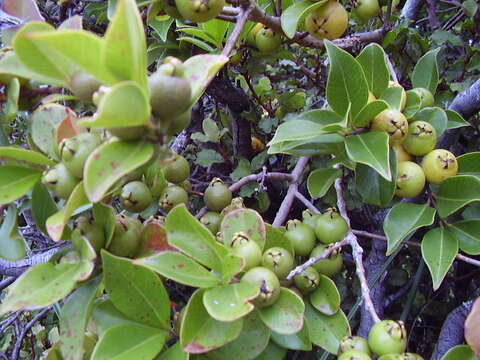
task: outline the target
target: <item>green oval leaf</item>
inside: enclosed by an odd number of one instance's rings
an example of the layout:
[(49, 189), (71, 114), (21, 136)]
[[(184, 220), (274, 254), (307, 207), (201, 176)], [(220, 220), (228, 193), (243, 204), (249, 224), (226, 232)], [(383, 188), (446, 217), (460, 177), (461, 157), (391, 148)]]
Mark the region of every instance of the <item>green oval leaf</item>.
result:
[(84, 181), (85, 191), (88, 197), (91, 202), (100, 202), (111, 186), (123, 176), (134, 170), (149, 161), (153, 154), (153, 145), (144, 141), (136, 142), (113, 141), (105, 144), (97, 148), (88, 158), (85, 165), (84, 174)]
[(446, 130), (447, 126), (448, 118), (446, 113), (443, 109), (436, 107), (428, 107), (422, 109), (415, 114), (414, 120), (419, 121), (424, 121), (430, 123), (435, 129), (438, 137)]
[(475, 201), (480, 201), (480, 179), (471, 175), (462, 175), (456, 176), (447, 179), (442, 183), (436, 196), (438, 212), (441, 217), (444, 218), (452, 214), (466, 205)]
[(25, 310), (35, 310), (44, 308), (55, 303), (66, 296), (72, 291), (76, 284), (80, 268), (79, 264), (53, 264), (49, 262), (33, 266), (20, 276), (10, 287), (7, 295), (0, 306), (0, 316), (10, 311)]
[(348, 157), (353, 161), (367, 165), (374, 169), (384, 178), (389, 181), (393, 180), (390, 168), (388, 136), (385, 132), (372, 131), (367, 133), (345, 137), (345, 146)]
[(168, 243), (172, 246), (179, 249), (203, 265), (222, 273), (223, 266), (222, 259), (226, 254), (226, 250), (217, 243), (212, 233), (191, 214), (184, 205), (180, 205), (171, 210), (168, 214), (165, 222), (165, 226), (167, 231)]
[(65, 302), (60, 313), (60, 342), (59, 340), (61, 354), (64, 360), (83, 360), (84, 346), (85, 330), (93, 308), (93, 302), (97, 293), (98, 288), (100, 281), (100, 277), (97, 277), (77, 288)]
[(233, 321), (241, 318), (254, 310), (254, 306), (249, 301), (258, 296), (260, 289), (255, 285), (249, 283), (242, 282), (221, 286), (216, 286), (205, 291), (203, 297), (203, 303), (210, 316), (219, 321)]
[[(244, 360), (257, 359), (258, 354), (262, 353), (268, 344), (270, 334), (270, 330), (265, 326), (259, 317), (257, 312), (253, 312), (244, 318), (242, 331), (236, 339), (219, 348), (208, 353), (208, 358), (214, 360), (220, 360), (224, 359), (235, 360)], [(276, 356), (269, 359), (278, 359)]]
[[(355, 182), (357, 186), (357, 190), (365, 202), (372, 205), (383, 207), (389, 204), (393, 197), (395, 192), (395, 181), (388, 181), (372, 168), (362, 164), (357, 164), (355, 171)], [(396, 178), (397, 166), (397, 161), (390, 161), (390, 169), (392, 174), (392, 178)]]
[(287, 8), (282, 14), (280, 20), (281, 26), (283, 31), (288, 38), (291, 39), (295, 36), (298, 24), (311, 12), (325, 4), (328, 0), (321, 0), (317, 2), (313, 2), (309, 0), (302, 0), (304, 1), (297, 2)]
[(359, 55), (358, 54), (357, 61), (359, 62), (363, 69), (369, 89), (376, 98), (380, 97), (388, 87), (389, 84), (390, 74), (385, 58), (385, 53), (382, 47), (377, 44), (373, 43), (365, 47)]
[[(344, 123), (345, 119), (343, 118), (335, 112), (330, 110), (322, 109), (316, 109), (312, 110), (306, 111), (293, 118), (296, 120), (299, 120), (313, 122), (321, 126), (320, 127), (319, 130), (325, 130), (323, 129), (336, 125), (334, 124)], [(346, 127), (346, 124), (342, 125)]]
[(367, 103), (368, 97), (368, 84), (361, 65), (352, 55), (334, 45), (331, 41), (325, 40), (325, 45), (330, 62), (330, 66), (327, 84), (326, 95), (329, 104), (334, 111), (343, 116), (347, 113), (350, 106), (351, 108), (351, 114), (354, 119), (356, 116)]
[(447, 122), (447, 129), (454, 129), (467, 126), (471, 126), (470, 123), (465, 120), (464, 119), (459, 113), (453, 110), (447, 109), (445, 110), (447, 117), (448, 121)]
[(123, 81), (113, 86), (103, 97), (99, 105), (97, 113), (93, 117), (80, 121), (80, 125), (87, 127), (103, 127), (107, 128), (118, 127), (124, 127), (146, 125), (150, 118), (150, 104), (145, 93), (138, 84), (132, 81)]
[(160, 360), (189, 360), (189, 354), (183, 351), (181, 347), (179, 342), (176, 342), (173, 346), (169, 347), (166, 351), (162, 351), (162, 353), (155, 359)]
[(79, 235), (71, 237), (71, 239), (73, 246), (80, 254), (80, 262), (76, 265), (78, 266), (76, 278), (77, 281), (84, 281), (88, 279), (92, 273), (94, 269), (95, 263), (97, 256), (95, 251), (90, 243), (87, 238)]
[(229, 60), (228, 56), (220, 55), (203, 54), (205, 55), (199, 55), (193, 56), (184, 62), (185, 76), (190, 82), (192, 90), (190, 105), (191, 107), (196, 103), (203, 93), (208, 85), (211, 79)]
[(300, 331), (294, 334), (286, 335), (279, 334), (275, 332), (271, 332), (271, 337), (274, 342), (284, 348), (293, 350), (310, 351), (312, 350), (312, 344), (308, 333), (308, 329), (305, 322), (304, 325)]
[(165, 251), (152, 256), (135, 260), (134, 263), (148, 268), (168, 278), (185, 285), (202, 288), (208, 288), (220, 284), (220, 279), (211, 272), (206, 269), (190, 258), (180, 253), (169, 251)]
[(411, 76), (413, 88), (421, 87), (428, 89), (434, 96), (438, 85), (439, 75), (437, 61), (437, 55), (441, 48), (437, 48), (429, 51), (420, 58), (417, 62), (415, 66)]
[(480, 220), (473, 219), (471, 220), (465, 220), (449, 224), (448, 230), (455, 234), (458, 240), (459, 248), (464, 252), (471, 255), (480, 255)]
[(96, 224), (100, 226), (104, 230), (105, 234), (105, 248), (108, 248), (114, 233), (115, 227), (115, 210), (111, 206), (99, 203), (95, 203), (97, 204), (93, 204), (93, 217)]
[(280, 295), (277, 301), (272, 305), (268, 307), (259, 309), (258, 310), (260, 317), (267, 327), (280, 334), (288, 335), (296, 333), (302, 329), (303, 325), (303, 319), (305, 308), (303, 300), (291, 290), (285, 288), (281, 288)]
[(217, 49), (211, 46), (207, 43), (197, 38), (193, 37), (185, 36), (184, 36), (177, 38), (177, 41), (184, 41), (190, 43), (207, 52), (213, 53)]
[(440, 359), (443, 360), (478, 360), (478, 358), (474, 353), (470, 346), (466, 345), (457, 345), (448, 350), (448, 352)]
[(446, 230), (441, 228), (436, 228), (427, 232), (423, 238), (421, 245), (422, 256), (429, 269), (433, 283), (433, 289), (437, 290), (440, 286), (444, 278), (458, 253), (458, 240), (453, 234)]
[(419, 95), (415, 92), (411, 90), (407, 91), (406, 90), (407, 102), (406, 100), (406, 105), (403, 111), (403, 113), (407, 118), (409, 121), (421, 108), (421, 99)]
[(309, 193), (312, 198), (320, 198), (324, 196), (337, 178), (341, 176), (342, 173), (341, 170), (333, 168), (326, 168), (324, 169), (317, 169), (313, 171), (309, 174), (307, 182), (307, 186)]
[(340, 309), (335, 315), (328, 316), (321, 313), (314, 308), (307, 302), (305, 304), (305, 319), (310, 336), (311, 341), (316, 345), (333, 354), (337, 354), (340, 342), (343, 337), (350, 335), (350, 326), (346, 317)]
[(63, 208), (54, 214), (49, 217), (46, 222), (46, 227), (47, 231), (51, 238), (55, 241), (60, 241), (64, 232), (66, 226), (70, 218), (76, 209), (83, 205), (88, 204), (88, 200), (85, 193), (83, 182), (79, 182), (74, 189), (67, 202)]
[(368, 126), (373, 118), (384, 110), (388, 109), (388, 103), (382, 100), (377, 100), (372, 102), (365, 105), (353, 120), (353, 125), (356, 127), (364, 127)]
[(59, 59), (70, 62), (74, 66), (79, 68), (85, 72), (90, 74), (104, 84), (111, 85), (115, 82), (115, 77), (110, 74), (103, 63), (102, 54), (104, 43), (100, 37), (91, 32), (80, 30), (66, 29), (49, 32), (34, 33), (29, 36), (30, 40), (39, 46), (47, 50), (42, 53), (52, 61), (59, 61)]
[(55, 162), (49, 159), (41, 153), (35, 151), (29, 150), (14, 146), (9, 146), (5, 147), (0, 147), (0, 159), (4, 160), (6, 159), (10, 159), (22, 161), (33, 164), (42, 165), (46, 165), (51, 166), (55, 165)]
[(225, 245), (230, 246), (235, 233), (240, 232), (244, 232), (250, 239), (254, 241), (263, 249), (266, 241), (266, 231), (265, 224), (261, 216), (255, 211), (251, 209), (239, 209), (226, 214), (222, 221), (220, 231)]
[(255, 360), (262, 360), (281, 359), (285, 359), (287, 349), (283, 348), (279, 346), (273, 342), (269, 342), (266, 348), (265, 349)]
[(197, 354), (208, 352), (218, 348), (230, 342), (239, 336), (242, 330), (243, 323), (243, 319), (230, 322), (221, 322), (210, 317), (207, 311), (203, 305), (203, 290), (197, 290), (191, 297), (185, 309), (184, 316), (182, 320), (180, 334), (180, 343), (184, 350), (190, 353)]
[(39, 181), (34, 185), (32, 192), (32, 196), (31, 200), (32, 204), (32, 215), (35, 223), (38, 227), (44, 234), (48, 234), (46, 225), (47, 219), (58, 211), (57, 205), (50, 195), (46, 187)]
[(343, 135), (327, 133), (309, 139), (296, 141), (287, 141), (272, 145), (269, 144), (268, 154), (273, 154), (282, 153), (297, 156), (307, 156), (333, 154), (343, 150), (339, 147), (343, 147), (344, 137)]
[(3, 221), (0, 227), (0, 258), (10, 261), (20, 260), (26, 256), (26, 247), (27, 245), (24, 239), (21, 235), (19, 231), (17, 219), (17, 210), (15, 206), (9, 205), (3, 219)]
[(398, 203), (390, 210), (386, 217), (383, 225), (383, 229), (387, 239), (387, 255), (392, 254), (399, 245), (401, 241), (418, 229), (433, 224), (436, 210), (428, 206), (408, 203)]
[(103, 57), (103, 62), (108, 70), (119, 80), (131, 80), (136, 82), (145, 93), (149, 92), (146, 73), (147, 63), (147, 51), (145, 33), (142, 20), (135, 0), (120, 0), (116, 9), (114, 16), (111, 21), (104, 36)]
[(113, 304), (109, 299), (100, 299), (95, 303), (92, 314), (92, 319), (94, 323), (99, 335), (101, 335), (107, 330), (115, 326), (125, 324), (138, 324), (119, 311)]
[(106, 251), (102, 250), (103, 276), (105, 284), (105, 288), (114, 306), (131, 318), (147, 325), (168, 329), (168, 322), (170, 318), (170, 304), (168, 294), (164, 287), (160, 278), (153, 272), (147, 268), (134, 265), (131, 260), (115, 256), (110, 254)]
[(266, 242), (263, 250), (264, 252), (269, 249), (273, 247), (281, 247), (289, 251), (293, 255), (295, 254), (293, 246), (291, 242), (284, 236), (285, 228), (283, 228), (283, 231), (279, 228), (273, 226), (269, 224), (265, 224), (266, 226)]
[(289, 142), (296, 141), (300, 141), (312, 139), (318, 136), (325, 134), (321, 127), (318, 123), (307, 120), (298, 119), (294, 119), (283, 123), (279, 125), (272, 140), (268, 144), (268, 146)]
[(0, 60), (0, 75), (4, 78), (10, 78), (14, 76), (26, 79), (30, 79), (40, 82), (38, 83), (46, 84), (54, 86), (65, 86), (65, 83), (63, 79), (58, 79), (46, 76), (36, 73), (31, 70), (21, 62), (17, 55), (12, 51), (6, 51)]
[(394, 87), (388, 87), (381, 95), (380, 100), (384, 101), (388, 104), (391, 109), (395, 109), (396, 110), (401, 111), (401, 106), (404, 90), (403, 88), (396, 86), (392, 86)]
[(113, 327), (104, 332), (97, 343), (90, 360), (112, 360), (147, 359), (153, 359), (161, 350), (168, 336), (168, 332), (137, 324), (121, 324)]
[(320, 274), (319, 284), (317, 288), (314, 292), (310, 294), (309, 298), (311, 303), (317, 310), (326, 315), (334, 315), (340, 308), (340, 303), (341, 301), (340, 294), (334, 282), (328, 277)]
[(54, 31), (53, 27), (45, 22), (32, 21), (26, 24), (16, 33), (12, 41), (12, 43), (15, 53), (23, 64), (30, 70), (41, 75), (63, 82), (67, 79), (68, 73), (68, 65), (59, 61), (52, 61), (44, 54), (45, 50), (40, 46), (29, 39), (30, 34), (34, 33), (48, 31), (46, 32)]
[(470, 152), (472, 153), (467, 153), (457, 157), (458, 167), (458, 175), (480, 175), (480, 152)]
[(0, 205), (8, 204), (26, 194), (41, 178), (41, 172), (35, 169), (24, 167), (7, 165), (5, 166), (0, 166)]

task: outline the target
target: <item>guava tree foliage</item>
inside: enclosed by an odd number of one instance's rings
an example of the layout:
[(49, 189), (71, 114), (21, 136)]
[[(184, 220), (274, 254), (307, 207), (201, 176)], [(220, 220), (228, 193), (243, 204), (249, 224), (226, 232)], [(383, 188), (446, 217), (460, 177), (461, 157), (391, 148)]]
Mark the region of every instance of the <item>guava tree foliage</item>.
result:
[[(478, 118), (469, 119), (480, 109), (480, 82), (474, 78), (479, 63), (477, 5), (473, 0), (442, 9), (427, 1), (426, 15), (433, 41), (429, 45), (410, 24), (412, 9), (419, 11), (419, 2), (361, 0), (346, 4), (333, 0), (309, 1), (232, 1), (229, 7), (221, 0), (59, 2), (5, 1), (0, 66), (3, 99), (0, 156), (0, 203), (4, 214), (0, 230), (1, 348), (3, 358), (88, 359), (282, 359), (286, 358), (391, 359), (422, 359), (433, 353), (432, 359), (475, 359), (480, 354), (478, 294), (474, 291), (467, 296), (450, 284), (458, 278), (471, 279), (480, 265), (480, 153), (478, 149)], [(460, 329), (460, 336), (444, 339), (438, 332), (457, 295), (470, 303), (454, 310), (444, 326)], [(438, 296), (450, 297), (448, 309), (434, 310), (431, 320), (425, 310)], [(451, 30), (461, 19), (465, 38)], [(422, 336), (414, 330), (418, 321), (426, 323)], [(448, 62), (461, 48), (465, 59)], [(27, 346), (25, 338), (36, 331), (37, 339)], [(444, 17), (456, 11), (456, 21)], [(395, 11), (403, 5), (403, 17)]]

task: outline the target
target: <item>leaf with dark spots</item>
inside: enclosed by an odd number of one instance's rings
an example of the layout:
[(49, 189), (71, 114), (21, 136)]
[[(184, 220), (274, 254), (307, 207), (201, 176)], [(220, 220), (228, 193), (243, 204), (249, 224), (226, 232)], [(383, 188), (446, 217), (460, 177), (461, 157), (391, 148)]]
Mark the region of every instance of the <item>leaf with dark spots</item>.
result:
[(102, 251), (103, 266), (105, 271), (104, 276), (105, 286), (111, 300), (116, 307), (132, 319), (135, 319), (148, 325), (168, 329), (168, 322), (170, 315), (169, 298), (161, 280), (154, 272), (146, 268), (135, 265), (131, 260), (112, 255), (105, 251)]
[[(135, 142), (114, 141), (105, 144), (97, 148), (88, 158), (85, 165), (84, 178), (84, 185), (86, 194), (91, 202), (97, 202), (101, 201), (111, 187), (123, 176), (129, 173), (149, 161), (153, 154), (153, 146), (149, 143), (141, 141)], [(102, 176), (98, 175), (102, 172)]]
[(84, 336), (87, 323), (91, 313), (95, 297), (101, 278), (96, 277), (78, 288), (66, 301), (62, 308), (60, 316), (60, 348), (64, 360), (82, 360), (84, 351)]

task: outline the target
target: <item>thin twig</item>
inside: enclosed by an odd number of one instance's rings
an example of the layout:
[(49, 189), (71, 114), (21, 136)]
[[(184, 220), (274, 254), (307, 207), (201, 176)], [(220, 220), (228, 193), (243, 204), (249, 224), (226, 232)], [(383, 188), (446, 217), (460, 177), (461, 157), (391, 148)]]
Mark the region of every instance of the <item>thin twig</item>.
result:
[(345, 239), (330, 245), (326, 248), (322, 254), (315, 257), (309, 259), (309, 260), (293, 269), (285, 279), (290, 280), (295, 276), (299, 274), (309, 267), (321, 260), (329, 257), (335, 250), (340, 248), (349, 244), (347, 237)]
[[(61, 249), (60, 245), (59, 247), (51, 248), (41, 253), (36, 254), (29, 258), (17, 261), (7, 261), (0, 258), (0, 275), (14, 276), (18, 276), (30, 267), (37, 264), (46, 262), (57, 252)], [(63, 246), (67, 243), (62, 243)]]
[(390, 71), (390, 73), (393, 79), (393, 81), (398, 83), (398, 78), (396, 72), (390, 59), (388, 55), (386, 53), (385, 55), (385, 59), (388, 67)]
[(1, 291), (7, 287), (11, 284), (16, 280), (16, 277), (7, 277), (7, 278), (1, 281), (0, 284), (0, 291)]
[(239, 15), (240, 13), (240, 12), (239, 8), (228, 6), (224, 6), (222, 9), (222, 10), (221, 14), (234, 17)]
[(229, 56), (233, 49), (234, 49), (235, 45), (239, 38), (245, 25), (249, 15), (252, 10), (252, 6), (247, 7), (246, 9), (242, 8), (236, 18), (236, 23), (234, 28), (228, 39), (224, 48), (221, 55)]
[(430, 27), (433, 30), (437, 29), (440, 27), (440, 23), (436, 14), (435, 3), (435, 1), (431, 0), (425, 0), (426, 4)]
[(14, 322), (15, 322), (20, 315), (20, 312), (15, 312), (10, 315), (9, 315), (7, 319), (6, 319), (0, 323), (0, 335), (3, 334), (6, 329)]
[[(355, 263), (357, 276), (359, 279), (361, 286), (362, 299), (363, 299), (365, 306), (373, 320), (376, 324), (380, 319), (376, 311), (370, 295), (370, 291), (366, 277), (363, 262), (363, 249), (359, 244), (355, 235), (351, 230), (349, 230), (345, 238), (348, 242), (352, 249), (352, 253)], [(350, 220), (346, 208), (346, 204), (343, 195), (342, 177), (335, 180), (335, 187), (337, 195), (337, 206), (340, 213), (347, 223), (350, 229)]]
[[(387, 237), (381, 235), (370, 233), (366, 231), (356, 230), (352, 230), (352, 232), (356, 235), (364, 237), (376, 239), (384, 241), (388, 241)], [(457, 254), (456, 259), (470, 264), (475, 266), (480, 267), (480, 261), (466, 256), (462, 254)], [(421, 243), (405, 240), (401, 243), (418, 248), (422, 247), (421, 246)]]
[(295, 199), (295, 195), (298, 190), (298, 181), (309, 161), (309, 157), (300, 157), (296, 165), (291, 174), (292, 176), (292, 180), (288, 188), (287, 193), (284, 199), (281, 204), (279, 209), (272, 224), (274, 227), (278, 227), (282, 225), (288, 216), (291, 207), (294, 199)]
[[(341, 48), (351, 48), (359, 44), (363, 43), (380, 42), (386, 32), (386, 28), (381, 28), (379, 29), (362, 33), (355, 33), (348, 37), (333, 40), (334, 44)], [(284, 34), (281, 26), (280, 17), (269, 15), (255, 3), (251, 3), (249, 0), (240, 0), (242, 6), (246, 8), (251, 4), (253, 7), (248, 19), (249, 20), (256, 23), (261, 23), (272, 29), (275, 33)], [(305, 47), (317, 48), (321, 49), (324, 48), (324, 41), (313, 36), (302, 32), (296, 32), (291, 40)], [(236, 22), (235, 18), (231, 16), (226, 16), (221, 14), (217, 17), (230, 22)]]
[(295, 193), (295, 197), (303, 203), (306, 207), (312, 211), (317, 214), (318, 214), (322, 213), (302, 194), (297, 190)]
[(30, 321), (25, 325), (21, 332), (16, 340), (14, 348), (12, 352), (11, 360), (17, 360), (19, 355), (23, 340), (27, 333), (32, 327), (35, 323), (41, 319), (51, 310), (52, 306), (51, 306), (44, 309), (39, 313)]
[(251, 182), (262, 180), (262, 178), (267, 179), (271, 181), (292, 181), (292, 174), (275, 172), (265, 173), (261, 172), (257, 174), (252, 174), (245, 177), (232, 184), (229, 188), (232, 192), (236, 192), (240, 190), (243, 186)]

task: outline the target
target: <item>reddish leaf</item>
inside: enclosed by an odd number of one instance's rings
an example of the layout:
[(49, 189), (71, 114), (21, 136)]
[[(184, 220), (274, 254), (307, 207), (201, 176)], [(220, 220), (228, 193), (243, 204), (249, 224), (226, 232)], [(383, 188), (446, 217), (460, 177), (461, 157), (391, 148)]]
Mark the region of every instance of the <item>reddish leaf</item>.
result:
[(77, 117), (76, 117), (75, 113), (67, 113), (67, 115), (57, 126), (55, 133), (55, 138), (56, 144), (59, 144), (62, 140), (66, 138), (70, 138), (75, 136), (82, 132), (77, 125), (76, 122)]
[(167, 241), (167, 236), (165, 228), (163, 222), (157, 219), (150, 219), (144, 224), (144, 228), (141, 235), (141, 247), (138, 256), (140, 257), (154, 255), (154, 254), (169, 250), (172, 251), (178, 251), (177, 249), (169, 245)]

